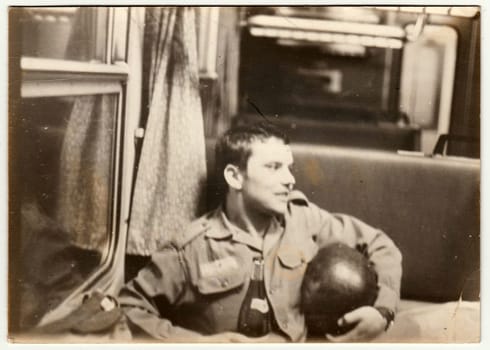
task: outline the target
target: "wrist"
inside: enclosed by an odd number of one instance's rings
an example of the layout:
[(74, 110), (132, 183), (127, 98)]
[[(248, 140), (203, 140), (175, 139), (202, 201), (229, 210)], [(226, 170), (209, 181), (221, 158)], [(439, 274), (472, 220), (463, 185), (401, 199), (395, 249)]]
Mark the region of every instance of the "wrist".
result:
[(395, 312), (390, 309), (386, 307), (378, 306), (379, 307), (375, 307), (375, 308), (381, 315), (386, 321), (385, 331), (387, 331), (394, 322), (395, 316)]

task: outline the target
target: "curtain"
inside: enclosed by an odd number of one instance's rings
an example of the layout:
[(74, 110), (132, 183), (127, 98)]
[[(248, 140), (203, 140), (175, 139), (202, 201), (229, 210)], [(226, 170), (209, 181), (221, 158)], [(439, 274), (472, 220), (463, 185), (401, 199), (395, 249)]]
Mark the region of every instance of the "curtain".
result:
[(145, 18), (145, 38), (146, 66), (144, 70), (148, 76), (144, 79), (147, 83), (148, 95), (147, 99), (149, 108), (144, 137), (135, 181), (130, 218), (127, 253), (137, 255), (149, 255), (158, 250), (183, 230), (188, 223), (199, 213), (204, 201), (202, 194), (204, 190), (203, 186), (206, 176), (205, 149), (202, 111), (199, 90), (196, 35), (194, 9), (181, 7), (177, 8), (147, 8)]
[(72, 244), (81, 248), (102, 252), (106, 245), (108, 237), (109, 210), (111, 194), (112, 162), (113, 153), (114, 127), (116, 108), (113, 96), (107, 95), (76, 96), (67, 124), (61, 152), (60, 171), (57, 210), (57, 221), (69, 237)]
[[(115, 121), (117, 110), (115, 96), (107, 95), (76, 96), (72, 100), (73, 106), (69, 115), (61, 151), (56, 218), (61, 227), (66, 233), (71, 244), (80, 248), (102, 253), (108, 245), (113, 171)], [(77, 9), (65, 54), (66, 59), (86, 61), (96, 58), (98, 54), (96, 50), (96, 25), (98, 17), (103, 18), (107, 15), (107, 9), (88, 7)], [(106, 35), (100, 34), (102, 39)]]

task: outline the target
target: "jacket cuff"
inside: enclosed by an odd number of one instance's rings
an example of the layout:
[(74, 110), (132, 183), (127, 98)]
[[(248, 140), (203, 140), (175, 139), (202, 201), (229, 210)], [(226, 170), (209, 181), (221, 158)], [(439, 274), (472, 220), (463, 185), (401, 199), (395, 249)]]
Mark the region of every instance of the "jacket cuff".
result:
[(383, 307), (388, 309), (394, 312), (394, 314), (397, 310), (399, 301), (399, 294), (390, 288), (386, 286), (381, 285), (379, 290), (378, 292), (378, 296), (375, 302), (374, 307)]

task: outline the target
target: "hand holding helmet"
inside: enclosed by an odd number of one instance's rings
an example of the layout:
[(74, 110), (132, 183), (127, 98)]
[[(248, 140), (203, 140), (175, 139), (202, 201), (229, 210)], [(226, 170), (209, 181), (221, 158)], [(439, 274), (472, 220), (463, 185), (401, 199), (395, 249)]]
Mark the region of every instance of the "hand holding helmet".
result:
[(373, 306), (378, 294), (377, 274), (369, 260), (360, 252), (342, 243), (335, 243), (321, 249), (308, 266), (304, 278), (302, 288), (302, 305), (305, 316), (309, 337), (315, 337), (324, 338), (328, 334), (327, 338), (333, 341), (350, 341), (363, 340), (376, 336), (386, 328), (386, 319)]

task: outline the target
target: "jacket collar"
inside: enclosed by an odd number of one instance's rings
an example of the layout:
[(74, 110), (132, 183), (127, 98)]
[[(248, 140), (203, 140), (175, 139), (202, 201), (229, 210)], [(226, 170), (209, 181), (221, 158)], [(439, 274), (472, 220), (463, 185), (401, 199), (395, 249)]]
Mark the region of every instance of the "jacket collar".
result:
[(219, 240), (224, 239), (231, 238), (233, 234), (232, 230), (229, 229), (226, 223), (227, 219), (225, 215), (221, 204), (219, 207), (215, 209), (215, 210), (210, 218), (210, 228), (206, 233), (206, 237)]
[[(212, 216), (212, 225), (210, 225), (210, 229), (206, 232), (206, 237), (217, 240), (233, 239), (232, 240), (249, 246), (260, 251), (262, 250), (262, 242), (258, 241), (248, 232), (243, 230), (228, 220), (221, 204), (215, 211)], [(284, 225), (283, 220), (274, 217), (268, 230), (276, 230), (281, 229)]]

